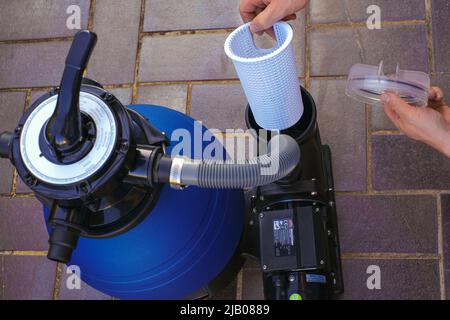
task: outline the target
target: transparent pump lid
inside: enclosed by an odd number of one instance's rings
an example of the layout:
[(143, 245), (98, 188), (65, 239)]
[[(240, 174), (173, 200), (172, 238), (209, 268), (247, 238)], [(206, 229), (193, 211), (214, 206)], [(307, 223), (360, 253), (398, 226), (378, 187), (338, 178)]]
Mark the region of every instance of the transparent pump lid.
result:
[(346, 91), (348, 96), (358, 101), (369, 104), (380, 105), (382, 104), (380, 100), (381, 96), (384, 92), (390, 92), (395, 93), (411, 105), (420, 106), (426, 106), (428, 102), (428, 92), (430, 85), (430, 79), (429, 75), (423, 72), (417, 71), (400, 70), (398, 64), (395, 73), (387, 75), (384, 74), (383, 67), (383, 61), (381, 61), (379, 66), (375, 66), (363, 64), (357, 64), (352, 67), (349, 74)]

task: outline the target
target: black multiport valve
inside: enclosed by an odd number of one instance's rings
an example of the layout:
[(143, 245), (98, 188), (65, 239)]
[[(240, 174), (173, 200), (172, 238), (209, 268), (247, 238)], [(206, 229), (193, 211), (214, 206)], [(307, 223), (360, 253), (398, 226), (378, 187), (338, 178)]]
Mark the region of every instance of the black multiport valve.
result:
[(48, 258), (60, 262), (68, 262), (80, 236), (91, 237), (109, 237), (125, 232), (143, 220), (157, 201), (161, 185), (153, 180), (156, 161), (162, 157), (167, 138), (140, 115), (122, 105), (120, 101), (95, 81), (83, 78), (83, 74), (97, 39), (94, 33), (87, 31), (80, 31), (75, 37), (67, 57), (64, 71), (60, 87), (44, 95), (31, 105), (20, 121), (14, 133), (1, 133), (0, 138), (0, 156), (9, 158), (17, 170), (19, 176), (49, 211), (48, 223), (51, 228), (49, 243)]

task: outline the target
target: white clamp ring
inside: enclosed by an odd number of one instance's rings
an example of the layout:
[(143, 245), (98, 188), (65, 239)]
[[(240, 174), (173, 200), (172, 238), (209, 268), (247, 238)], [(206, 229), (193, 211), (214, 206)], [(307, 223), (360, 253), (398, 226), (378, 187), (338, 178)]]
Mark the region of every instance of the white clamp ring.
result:
[(183, 157), (175, 157), (172, 159), (172, 163), (170, 171), (169, 180), (170, 186), (175, 189), (183, 189), (187, 187), (181, 183), (181, 178), (182, 170), (185, 160)]

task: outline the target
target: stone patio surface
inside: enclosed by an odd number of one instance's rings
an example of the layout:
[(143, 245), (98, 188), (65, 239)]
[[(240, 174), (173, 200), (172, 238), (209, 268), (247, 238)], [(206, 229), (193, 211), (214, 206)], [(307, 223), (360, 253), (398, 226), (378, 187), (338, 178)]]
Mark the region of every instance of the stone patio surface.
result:
[[(450, 160), (425, 145), (410, 140), (393, 127), (381, 109), (353, 101), (345, 96), (346, 74), (354, 63), (377, 64), (384, 59), (387, 71), (392, 71), (398, 62), (403, 69), (421, 70), (431, 74), (433, 83), (442, 87), (450, 100), (450, 0), (311, 0), (309, 7), (299, 14), (293, 25), (295, 38), (294, 43), (299, 78), (315, 99), (319, 112), (319, 122), (322, 138), (332, 148), (346, 292), (341, 299), (450, 299)], [(245, 128), (244, 113), (246, 101), (233, 66), (223, 51), (223, 43), (230, 31), (241, 24), (237, 0), (18, 0), (12, 1), (0, 0), (0, 130), (12, 130), (23, 112), (39, 96), (59, 83), (68, 49), (76, 31), (66, 29), (67, 7), (74, 4), (81, 8), (81, 27), (96, 31), (99, 39), (88, 68), (87, 76), (105, 85), (124, 103), (147, 103), (163, 105), (188, 114), (214, 128)], [(6, 161), (0, 161), (0, 299), (111, 299), (84, 284), (82, 290), (68, 290), (65, 285), (66, 277), (65, 267), (46, 260), (47, 238), (41, 206), (27, 187), (20, 182), (12, 166)], [(261, 275), (257, 264), (249, 262), (233, 282), (218, 298), (237, 299), (262, 299)], [(382, 274), (382, 290), (369, 290), (366, 285), (367, 269), (371, 264), (380, 266)], [(366, 29), (367, 7), (375, 3), (381, 8), (382, 30)]]

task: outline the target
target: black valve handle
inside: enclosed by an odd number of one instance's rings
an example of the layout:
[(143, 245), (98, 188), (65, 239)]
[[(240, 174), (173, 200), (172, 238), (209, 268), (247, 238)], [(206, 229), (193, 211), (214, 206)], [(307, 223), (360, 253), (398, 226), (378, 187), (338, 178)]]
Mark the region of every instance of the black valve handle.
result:
[(95, 33), (86, 30), (82, 30), (77, 33), (72, 44), (65, 62), (65, 67), (62, 78), (57, 102), (55, 110), (48, 122), (45, 130), (45, 134), (50, 150), (53, 154), (60, 154), (74, 149), (82, 140), (82, 123), (79, 105), (79, 98), (80, 90), (83, 74), (96, 43), (97, 37)]

